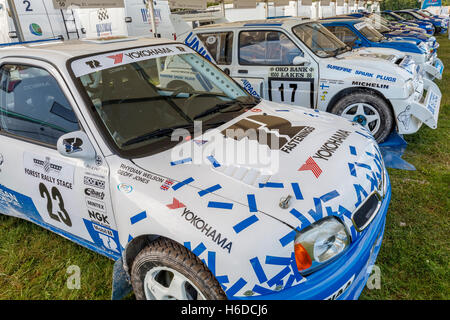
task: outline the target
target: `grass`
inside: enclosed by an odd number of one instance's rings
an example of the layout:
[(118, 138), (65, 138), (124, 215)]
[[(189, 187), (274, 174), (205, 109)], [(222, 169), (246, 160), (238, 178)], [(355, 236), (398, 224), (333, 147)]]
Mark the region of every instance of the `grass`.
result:
[[(416, 166), (417, 170), (412, 172), (389, 169), (393, 190), (392, 199), (388, 214), (384, 241), (377, 262), (381, 272), (381, 289), (364, 290), (360, 299), (450, 299), (449, 249), (450, 221), (449, 217), (450, 207), (449, 195), (450, 179), (449, 163), (450, 117), (450, 69), (445, 69), (444, 79), (438, 83), (444, 95), (441, 106), (438, 130), (432, 130), (424, 126), (417, 134), (406, 136), (409, 145), (404, 157), (408, 161)], [(0, 216), (0, 299), (109, 299), (111, 291), (113, 262), (37, 226), (15, 218)], [(69, 290), (65, 284), (69, 276), (66, 271), (70, 265), (78, 265), (81, 269), (81, 290)], [(450, 68), (450, 40), (441, 36), (439, 54), (445, 65)]]
[[(450, 71), (446, 69), (442, 80), (437, 82), (443, 94), (440, 110), (438, 129), (434, 131), (424, 125), (417, 134), (404, 136), (408, 143), (408, 147), (403, 158), (414, 165), (417, 170), (412, 172), (389, 169), (392, 186), (392, 199), (388, 214), (384, 240), (376, 264), (381, 268), (381, 290), (364, 290), (361, 299), (450, 299), (450, 248), (449, 244), (450, 234), (450, 173), (449, 169), (450, 113)], [(438, 51), (439, 56), (446, 66), (450, 66), (450, 40), (445, 36), (439, 36), (440, 47)]]

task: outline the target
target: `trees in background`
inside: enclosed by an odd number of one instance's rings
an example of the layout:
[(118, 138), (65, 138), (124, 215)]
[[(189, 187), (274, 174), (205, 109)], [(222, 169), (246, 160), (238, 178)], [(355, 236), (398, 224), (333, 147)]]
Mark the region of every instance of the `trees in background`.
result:
[(399, 10), (404, 9), (419, 8), (420, 6), (420, 2), (416, 0), (385, 0), (381, 2), (381, 10)]

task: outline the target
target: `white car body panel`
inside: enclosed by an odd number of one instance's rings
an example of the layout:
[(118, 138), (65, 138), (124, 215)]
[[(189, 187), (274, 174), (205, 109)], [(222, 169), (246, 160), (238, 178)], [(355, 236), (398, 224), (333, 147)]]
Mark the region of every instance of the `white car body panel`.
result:
[[(29, 220), (100, 253), (116, 259), (121, 255), (125, 258), (125, 250), (130, 242), (141, 236), (153, 235), (164, 236), (180, 243), (195, 253), (210, 269), (230, 297), (241, 297), (245, 295), (277, 290), (306, 281), (298, 272), (293, 257), (293, 238), (295, 231), (328, 215), (341, 216), (353, 240), (360, 236), (350, 220), (351, 214), (368, 195), (376, 189), (385, 194), (386, 173), (377, 144), (363, 128), (337, 116), (301, 107), (293, 107), (265, 101), (220, 127), (221, 131), (239, 121), (267, 115), (299, 127), (299, 133), (309, 127), (301, 141), (289, 136), (279, 150), (270, 151), (266, 144), (258, 144), (260, 149), (279, 155), (280, 163), (278, 171), (265, 167), (262, 174), (250, 177), (255, 168), (250, 164), (227, 163), (218, 156), (216, 165), (202, 155), (202, 164), (195, 164), (173, 156), (172, 150), (132, 160), (119, 157), (105, 143), (69, 73), (67, 62), (70, 58), (97, 50), (100, 54), (94, 58), (102, 63), (100, 67), (107, 68), (121, 62), (106, 58), (111, 53), (101, 53), (107, 45), (109, 51), (123, 53), (131, 47), (155, 45), (161, 48), (181, 46), (162, 40), (139, 39), (132, 43), (94, 46), (86, 42), (68, 43), (60, 46), (18, 47), (0, 50), (0, 64), (9, 63), (27, 64), (43, 68), (53, 75), (66, 95), (97, 154), (96, 160), (85, 161), (64, 156), (54, 149), (0, 134), (2, 160), (0, 164), (0, 208), (2, 213)], [(193, 148), (212, 148), (222, 141), (213, 139), (211, 131), (199, 138), (182, 143)], [(279, 207), (280, 198), (294, 194), (291, 207), (302, 213), (296, 213)], [(320, 168), (320, 173), (299, 169), (311, 156)], [(90, 57), (79, 60), (74, 74), (87, 74), (89, 70), (83, 70)], [(262, 284), (253, 264), (258, 262), (268, 280)], [(63, 222), (64, 212), (70, 217), (70, 225)], [(47, 62), (31, 58), (40, 54)], [(250, 203), (248, 195), (254, 195), (255, 203)], [(59, 207), (60, 220), (55, 219), (56, 211)], [(180, 52), (191, 52), (185, 46)], [(273, 263), (279, 257), (284, 263)], [(41, 184), (53, 197), (48, 197)], [(55, 208), (48, 213), (49, 203)], [(219, 134), (222, 140), (230, 140)]]

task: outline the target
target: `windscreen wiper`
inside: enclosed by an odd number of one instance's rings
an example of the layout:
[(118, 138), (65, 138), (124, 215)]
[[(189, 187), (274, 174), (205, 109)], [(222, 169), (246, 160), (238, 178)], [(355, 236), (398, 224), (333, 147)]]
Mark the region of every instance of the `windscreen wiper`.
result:
[(241, 100), (237, 99), (229, 102), (217, 104), (213, 108), (206, 110), (203, 112), (195, 116), (193, 119), (196, 120), (205, 116), (219, 112), (223, 109), (227, 108), (234, 105), (238, 105), (238, 108), (231, 111), (226, 111), (229, 112), (237, 112), (241, 110), (246, 106), (254, 106), (260, 102), (255, 98), (249, 98), (251, 99)]
[(141, 142), (154, 138), (170, 135), (174, 130), (184, 128), (189, 128), (194, 127), (193, 123), (189, 124), (177, 126), (176, 126), (168, 128), (160, 128), (137, 137), (130, 139), (122, 144), (122, 146), (127, 146)]

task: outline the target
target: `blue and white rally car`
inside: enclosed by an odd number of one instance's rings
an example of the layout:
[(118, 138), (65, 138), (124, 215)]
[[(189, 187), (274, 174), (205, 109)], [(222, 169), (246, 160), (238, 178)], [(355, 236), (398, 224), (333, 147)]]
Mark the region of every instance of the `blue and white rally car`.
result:
[[(218, 68), (185, 45), (168, 40), (140, 38), (111, 41), (77, 41), (29, 44), (0, 49), (0, 156), (0, 212), (30, 221), (114, 260), (122, 259), (124, 269), (129, 273), (136, 297), (144, 299), (357, 299), (363, 289), (381, 245), (391, 191), (389, 179), (377, 143), (363, 126), (331, 114), (255, 99)], [(161, 76), (171, 56), (177, 68), (187, 70), (190, 75), (170, 84)], [(210, 84), (209, 90), (195, 90), (198, 81)]]
[(386, 54), (390, 53), (389, 50), (393, 50), (402, 52), (413, 58), (414, 62), (420, 66), (424, 76), (431, 80), (438, 79), (442, 79), (442, 75), (444, 68), (444, 64), (437, 56), (437, 52), (426, 43), (418, 39), (413, 39), (407, 40), (391, 38), (391, 39), (386, 38), (372, 26), (371, 21), (366, 19), (362, 20), (348, 19), (350, 20), (338, 19), (336, 20), (323, 20), (322, 24), (343, 42), (353, 48), (371, 48), (384, 49)]

